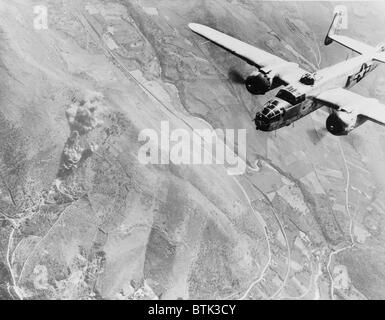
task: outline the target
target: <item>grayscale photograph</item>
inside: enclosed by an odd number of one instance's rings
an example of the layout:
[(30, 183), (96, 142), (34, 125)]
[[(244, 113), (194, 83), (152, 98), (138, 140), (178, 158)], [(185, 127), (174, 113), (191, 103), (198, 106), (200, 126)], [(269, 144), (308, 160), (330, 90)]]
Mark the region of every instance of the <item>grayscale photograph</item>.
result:
[(199, 320), (201, 315), (222, 319), (238, 316), (247, 303), (268, 300), (385, 300), (385, 66), (385, 1), (161, 0), (0, 0), (0, 300), (114, 300), (149, 303), (140, 305), (148, 319), (182, 319), (185, 315)]

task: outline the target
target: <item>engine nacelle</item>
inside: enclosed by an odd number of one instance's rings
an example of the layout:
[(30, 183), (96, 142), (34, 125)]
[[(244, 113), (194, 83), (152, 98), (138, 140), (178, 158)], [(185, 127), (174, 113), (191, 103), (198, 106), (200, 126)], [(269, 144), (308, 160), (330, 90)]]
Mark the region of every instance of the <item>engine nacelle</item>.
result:
[(356, 114), (344, 111), (333, 111), (329, 116), (326, 121), (326, 127), (328, 131), (332, 134), (336, 136), (341, 136), (346, 135), (353, 130), (363, 123), (358, 118)]
[(271, 78), (266, 74), (257, 71), (257, 72), (252, 73), (249, 77), (247, 77), (245, 84), (247, 89), (251, 94), (256, 95), (262, 95), (269, 91), (273, 89), (273, 80), (275, 80)]

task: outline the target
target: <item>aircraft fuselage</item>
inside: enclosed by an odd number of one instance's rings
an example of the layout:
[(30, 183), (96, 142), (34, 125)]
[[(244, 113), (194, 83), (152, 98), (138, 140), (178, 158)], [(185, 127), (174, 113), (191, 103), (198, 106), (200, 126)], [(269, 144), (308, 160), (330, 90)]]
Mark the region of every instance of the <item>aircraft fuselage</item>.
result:
[(303, 117), (325, 105), (326, 104), (313, 99), (325, 91), (336, 88), (351, 88), (377, 67), (378, 63), (374, 61), (371, 55), (362, 55), (321, 70), (316, 73), (313, 85), (307, 85), (298, 81), (298, 82), (287, 86), (278, 92), (275, 98), (266, 103), (262, 111), (257, 113), (255, 121), (257, 129), (264, 131), (272, 131), (291, 124), (297, 120)]

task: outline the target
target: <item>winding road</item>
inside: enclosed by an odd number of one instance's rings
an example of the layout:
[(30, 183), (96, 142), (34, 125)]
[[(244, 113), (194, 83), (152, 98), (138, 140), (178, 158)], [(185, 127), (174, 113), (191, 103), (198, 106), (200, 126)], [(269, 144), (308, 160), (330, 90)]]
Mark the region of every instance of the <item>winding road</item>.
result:
[(330, 253), (327, 265), (327, 271), (329, 275), (331, 283), (330, 286), (330, 295), (332, 300), (334, 300), (334, 278), (331, 270), (331, 266), (333, 257), (344, 251), (354, 248), (355, 245), (353, 233), (353, 218), (350, 211), (349, 204), (349, 200), (350, 178), (350, 173), (343, 148), (342, 147), (341, 140), (338, 141), (339, 146), (346, 172), (346, 177), (345, 200), (345, 209), (349, 217), (349, 227), (350, 245), (343, 248), (337, 250)]
[[(103, 36), (99, 34), (87, 17), (87, 13), (80, 9), (78, 16), (79, 19), (87, 31), (87, 33), (91, 32), (90, 36), (97, 35), (97, 39), (104, 49), (120, 68), (122, 72), (128, 76), (132, 80), (144, 91), (152, 97), (164, 108), (174, 116), (183, 122), (197, 134), (193, 127), (188, 120), (185, 119), (185, 115), (178, 114), (168, 106), (151, 91), (148, 87), (135, 77), (115, 53), (106, 46), (104, 45)], [(254, 281), (244, 295), (244, 298), (256, 284), (262, 280), (271, 262), (271, 258), (272, 254), (267, 230), (268, 230), (267, 224), (259, 212), (258, 212), (253, 208), (251, 200), (241, 184), (236, 177), (233, 176), (233, 180), (238, 186), (247, 200), (250, 207), (262, 226), (268, 249), (268, 259), (257, 280)], [(191, 115), (186, 110), (189, 118), (195, 119), (205, 123), (213, 132), (215, 128), (205, 120), (199, 117)], [(246, 161), (242, 159), (244, 161), (247, 168), (252, 171), (258, 171), (249, 165)], [(225, 147), (231, 152), (234, 152), (224, 143)]]

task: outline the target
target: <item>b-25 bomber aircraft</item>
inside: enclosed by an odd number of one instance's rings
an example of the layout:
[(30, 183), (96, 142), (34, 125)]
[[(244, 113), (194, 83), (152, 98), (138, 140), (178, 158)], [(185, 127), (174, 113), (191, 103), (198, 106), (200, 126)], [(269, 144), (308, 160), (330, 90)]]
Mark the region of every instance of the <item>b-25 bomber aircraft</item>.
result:
[(385, 63), (385, 42), (374, 47), (340, 34), (341, 29), (346, 29), (347, 19), (346, 7), (340, 6), (335, 8), (333, 20), (325, 40), (325, 45), (336, 42), (359, 54), (358, 56), (318, 71), (314, 73), (310, 73), (300, 68), (298, 64), (285, 61), (285, 60), (204, 25), (194, 23), (188, 24), (191, 30), (230, 52), (258, 69), (249, 76), (245, 82), (247, 90), (252, 94), (261, 95), (280, 86), (285, 86), (277, 93), (275, 98), (266, 103), (261, 112), (256, 113), (255, 122), (257, 130), (272, 131), (291, 124), (297, 120), (324, 106), (330, 107), (331, 112), (326, 121), (326, 128), (331, 134), (339, 136), (347, 134), (368, 120), (385, 126), (385, 106), (375, 99), (367, 98), (347, 90), (363, 79), (367, 74), (375, 69), (380, 62)]

